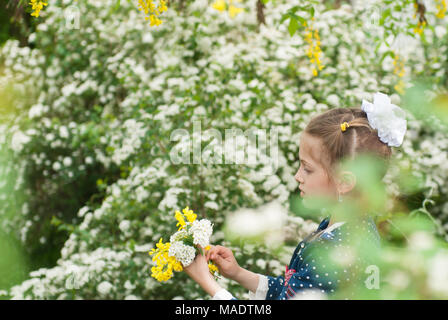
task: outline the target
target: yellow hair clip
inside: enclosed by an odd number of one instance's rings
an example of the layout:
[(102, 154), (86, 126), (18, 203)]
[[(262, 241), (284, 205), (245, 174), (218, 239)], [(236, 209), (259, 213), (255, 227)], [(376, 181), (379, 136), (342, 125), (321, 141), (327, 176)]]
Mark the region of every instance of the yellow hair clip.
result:
[(340, 125), (341, 127), (342, 132), (345, 132), (346, 130), (349, 126), (350, 125), (346, 122), (345, 122)]

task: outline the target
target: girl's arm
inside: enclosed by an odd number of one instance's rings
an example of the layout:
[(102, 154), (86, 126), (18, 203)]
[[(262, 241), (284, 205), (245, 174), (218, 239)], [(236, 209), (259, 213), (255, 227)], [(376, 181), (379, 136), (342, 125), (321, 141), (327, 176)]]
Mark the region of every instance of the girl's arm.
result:
[(219, 272), (225, 277), (235, 281), (242, 285), (245, 288), (250, 291), (249, 295), (250, 299), (260, 300), (269, 299), (275, 299), (279, 296), (283, 286), (284, 278), (281, 276), (276, 278), (254, 273), (239, 266), (230, 249), (222, 246), (214, 246), (207, 252), (206, 257), (207, 260), (211, 259), (215, 262), (219, 269)]
[(252, 272), (243, 268), (239, 266), (231, 250), (228, 248), (218, 245), (212, 247), (206, 254), (206, 259), (209, 260), (210, 259), (214, 261), (218, 267), (220, 273), (225, 277), (229, 279), (233, 280), (237, 282), (245, 288), (250, 291), (254, 293), (260, 288), (260, 284), (264, 285), (263, 278), (261, 283), (260, 280), (260, 275)]
[(255, 273), (238, 266), (238, 269), (235, 273), (230, 279), (235, 281), (237, 282), (245, 288), (253, 292), (256, 292), (258, 287), (259, 281), (259, 275)]

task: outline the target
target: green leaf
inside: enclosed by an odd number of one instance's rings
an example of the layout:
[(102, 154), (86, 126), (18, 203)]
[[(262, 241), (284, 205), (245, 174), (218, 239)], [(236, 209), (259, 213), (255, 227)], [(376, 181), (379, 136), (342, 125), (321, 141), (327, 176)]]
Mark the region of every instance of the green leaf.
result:
[(310, 11), (311, 17), (314, 17), (315, 11), (314, 7), (311, 6)]
[(393, 51), (390, 50), (385, 52), (380, 60), (380, 64), (382, 63), (384, 59), (388, 56), (391, 56), (393, 59), (394, 55)]
[(290, 14), (288, 13), (284, 13), (286, 14), (283, 14), (281, 18), (280, 23), (283, 23), (286, 19), (290, 18)]
[(299, 26), (297, 19), (293, 18), (291, 18), (290, 21), (288, 28), (290, 34), (292, 37), (298, 28)]
[(302, 24), (306, 22), (306, 19), (302, 17), (295, 15), (295, 19), (299, 20)]
[(288, 13), (293, 14), (299, 10), (300, 8), (300, 10), (304, 9), (300, 6), (295, 6), (291, 8), (288, 10)]
[(391, 9), (389, 8), (385, 10), (382, 15), (380, 21), (379, 20), (380, 25), (383, 25), (385, 21), (387, 18), (388, 17), (389, 17), (391, 13)]

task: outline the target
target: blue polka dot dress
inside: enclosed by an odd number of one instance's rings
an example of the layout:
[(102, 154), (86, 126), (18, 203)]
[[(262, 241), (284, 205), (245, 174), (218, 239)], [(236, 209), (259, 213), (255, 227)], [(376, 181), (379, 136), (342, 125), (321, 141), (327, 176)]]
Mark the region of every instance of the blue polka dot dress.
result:
[[(359, 243), (360, 239), (350, 236), (356, 234), (361, 236), (365, 243), (376, 248), (380, 248), (380, 237), (374, 221), (370, 216), (364, 216), (355, 222), (340, 222), (329, 225), (330, 217), (323, 219), (316, 230), (299, 243), (292, 256), (289, 265), (285, 267), (285, 274), (275, 277), (271, 276), (259, 275), (259, 284), (255, 293), (249, 292), (250, 299), (281, 300), (286, 300), (299, 297), (304, 294), (309, 293), (311, 289), (315, 292), (322, 293), (328, 296), (334, 293), (338, 288), (354, 281), (361, 281), (360, 274), (365, 275), (364, 271), (367, 266), (373, 263), (372, 259), (361, 256), (350, 256), (350, 249), (354, 241)], [(219, 295), (224, 294), (221, 298), (217, 296), (212, 299), (235, 299), (231, 294), (223, 291)], [(346, 299), (357, 298), (352, 295)]]
[(367, 243), (372, 244), (376, 247), (380, 247), (380, 237), (372, 217), (365, 216), (355, 226), (351, 223), (332, 225), (332, 230), (325, 232), (329, 222), (329, 217), (322, 220), (316, 231), (299, 243), (295, 250), (284, 275), (276, 277), (266, 276), (268, 285), (265, 300), (287, 300), (299, 294), (307, 293), (311, 289), (329, 295), (333, 294), (337, 288), (345, 283), (360, 281), (359, 274), (363, 272), (365, 267), (373, 262), (349, 255), (352, 242), (357, 240), (350, 237), (350, 232), (360, 231)]

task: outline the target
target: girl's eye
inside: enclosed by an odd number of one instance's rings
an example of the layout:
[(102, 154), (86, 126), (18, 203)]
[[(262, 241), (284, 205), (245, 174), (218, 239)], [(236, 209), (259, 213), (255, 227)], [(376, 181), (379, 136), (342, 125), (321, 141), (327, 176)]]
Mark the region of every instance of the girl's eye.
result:
[(307, 169), (301, 164), (300, 163), (299, 168), (303, 167), (304, 171), (308, 174), (313, 173), (311, 171)]

